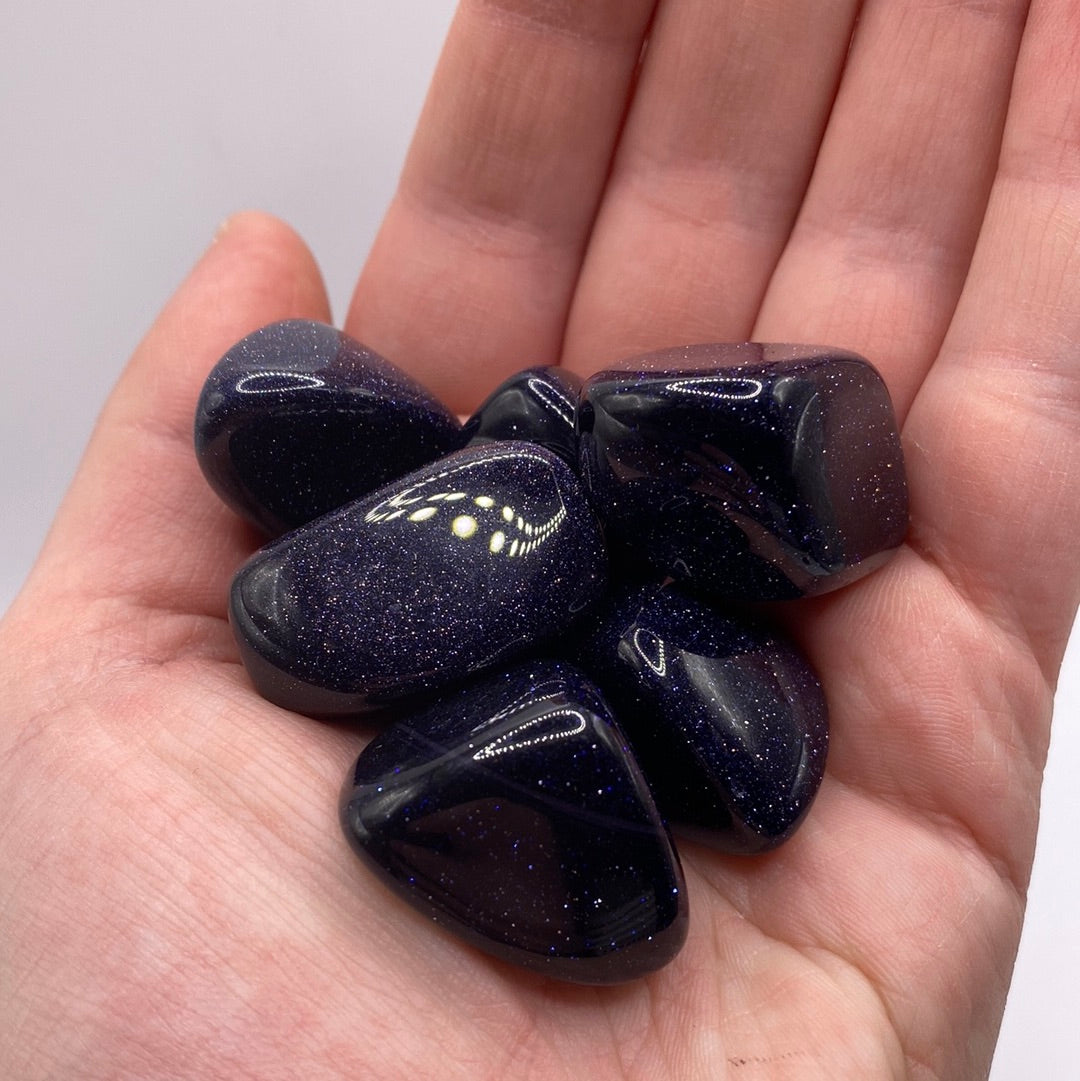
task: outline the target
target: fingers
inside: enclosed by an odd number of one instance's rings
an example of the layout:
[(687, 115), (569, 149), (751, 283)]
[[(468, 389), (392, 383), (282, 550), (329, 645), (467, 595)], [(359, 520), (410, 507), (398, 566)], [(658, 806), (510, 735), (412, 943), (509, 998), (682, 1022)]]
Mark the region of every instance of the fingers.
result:
[(957, 584), (1002, 625), (1027, 639), (1045, 671), (1056, 671), (1078, 602), (1077, 568), (1080, 525), (1080, 195), (1080, 8), (1069, 0), (1037, 0), (1032, 5), (1017, 68), (999, 166), (971, 269), (939, 360), (915, 402), (906, 431), (915, 487), (915, 540), (925, 555), (942, 565)]
[(467, 411), (503, 377), (530, 364), (557, 362), (569, 302), (619, 129), (654, 0), (593, 0), (589, 3), (553, 4), (544, 0), (463, 0), (454, 22), (395, 197), (357, 287), (346, 329), (417, 376), (454, 408)]
[(864, 8), (800, 217), (763, 301), (753, 336), (763, 340), (798, 340), (845, 346), (868, 355), (886, 378), (902, 416), (941, 342), (963, 283), (992, 180), (1026, 2), (932, 4), (922, 0), (871, 0)]
[(658, 11), (635, 96), (588, 251), (567, 334), (565, 362), (579, 371), (593, 371), (606, 361), (645, 350), (689, 341), (738, 340), (747, 337), (767, 282), (792, 225), (810, 175), (845, 56), (858, 3), (848, 0), (716, 4), (714, 0), (669, 0)]
[(210, 491), (195, 462), (192, 432), (195, 405), (207, 371), (234, 342), (264, 323), (293, 316), (327, 320), (330, 313), (319, 273), (304, 244), (288, 227), (264, 215), (249, 212), (230, 219), (149, 331), (109, 399), (31, 580), (98, 597), (123, 596), (193, 611), (223, 610), (227, 581), (252, 540)]

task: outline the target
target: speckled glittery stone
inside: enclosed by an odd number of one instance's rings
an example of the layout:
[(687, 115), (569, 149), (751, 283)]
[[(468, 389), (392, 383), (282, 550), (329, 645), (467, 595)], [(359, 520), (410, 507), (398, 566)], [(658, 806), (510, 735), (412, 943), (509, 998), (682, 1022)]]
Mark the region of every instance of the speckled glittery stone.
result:
[(228, 506), (272, 536), (311, 520), (463, 445), (464, 438), (457, 420), (432, 395), (388, 361), (332, 327), (317, 322), (293, 320), (270, 324), (245, 337), (228, 351), (207, 377), (196, 411), (195, 442), (198, 461), (209, 483)]
[(668, 963), (683, 945), (687, 924), (686, 892), (677, 857), (638, 768), (596, 690), (571, 666), (537, 661), (485, 679), (384, 731), (364, 750), (345, 783), (341, 804), (342, 825), (352, 847), (388, 886), (416, 908), (472, 944), (504, 960), (564, 980), (601, 985), (638, 978)]
[(580, 660), (611, 702), (652, 788), (661, 812), (676, 831), (729, 853), (750, 853), (770, 849), (788, 838), (803, 819), (819, 787), (825, 766), (828, 740), (827, 708), (819, 681), (803, 656), (791, 645), (764, 630), (724, 615), (670, 583), (665, 588), (639, 587), (623, 591), (608, 602), (585, 641)]
[(884, 382), (869, 363), (852, 353), (801, 346), (721, 343), (668, 350), (639, 357), (587, 380), (578, 413), (583, 475), (612, 545), (624, 559), (693, 583), (695, 587), (728, 597), (782, 599), (818, 594), (845, 584), (880, 566), (901, 543), (907, 527), (907, 488), (895, 416)]
[(259, 692), (277, 704), (314, 716), (349, 714), (382, 707), (402, 697), (440, 687), (512, 657), (562, 631), (601, 596), (606, 583), (606, 560), (598, 525), (573, 470), (556, 455), (525, 443), (509, 442), (464, 449), (280, 538), (255, 554), (233, 580), (230, 615), (245, 664)]
[(465, 434), (473, 444), (510, 439), (528, 441), (541, 445), (558, 454), (577, 468), (578, 450), (574, 416), (582, 381), (576, 374), (556, 366), (530, 368), (515, 374), (498, 386), (464, 425)]

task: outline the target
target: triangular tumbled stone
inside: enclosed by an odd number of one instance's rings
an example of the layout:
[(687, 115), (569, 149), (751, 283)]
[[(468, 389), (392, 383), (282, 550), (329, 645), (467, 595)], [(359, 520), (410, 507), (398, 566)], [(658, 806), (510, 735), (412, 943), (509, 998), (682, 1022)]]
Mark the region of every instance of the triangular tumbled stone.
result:
[(669, 962), (684, 942), (687, 920), (685, 888), (676, 854), (641, 774), (597, 691), (574, 668), (551, 662), (535, 662), (485, 680), (384, 731), (362, 753), (342, 790), (342, 825), (353, 849), (389, 886), (417, 909), (478, 947), (502, 959), (558, 978), (585, 983), (615, 983), (639, 977)]

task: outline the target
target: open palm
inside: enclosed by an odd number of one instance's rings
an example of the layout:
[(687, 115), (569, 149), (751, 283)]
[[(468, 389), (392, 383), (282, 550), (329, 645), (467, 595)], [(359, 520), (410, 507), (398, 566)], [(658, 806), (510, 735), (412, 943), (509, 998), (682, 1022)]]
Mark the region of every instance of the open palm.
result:
[(116, 389), (36, 569), (3, 625), (0, 748), (0, 1076), (23, 1079), (570, 1079), (978, 1078), (989, 1064), (1019, 934), (1055, 678), (1078, 598), (1080, 346), (1080, 8), (1066, 0), (1011, 2), (660, 0), (466, 0), (457, 17), (395, 200), (358, 285), (347, 328), (465, 412), (511, 370), (558, 360), (584, 373), (650, 347), (741, 339), (826, 343), (863, 352), (883, 371), (902, 417), (913, 507), (910, 539), (890, 566), (860, 584), (790, 610), (791, 629), (823, 676), (834, 726), (829, 771), (810, 818), (789, 845), (765, 857), (738, 860), (682, 844), (691, 908), (690, 939), (674, 964), (638, 984), (602, 989), (561, 985), (509, 968), (445, 936), (386, 892), (350, 856), (336, 822), (337, 791), (364, 733), (303, 719), (259, 700), (242, 672), (224, 614), (229, 578), (257, 540), (217, 504), (194, 465), (189, 426), (204, 373), (231, 343), (260, 324), (286, 317), (328, 318), (325, 294), (310, 256), (288, 228), (257, 214), (233, 218), (158, 320)]

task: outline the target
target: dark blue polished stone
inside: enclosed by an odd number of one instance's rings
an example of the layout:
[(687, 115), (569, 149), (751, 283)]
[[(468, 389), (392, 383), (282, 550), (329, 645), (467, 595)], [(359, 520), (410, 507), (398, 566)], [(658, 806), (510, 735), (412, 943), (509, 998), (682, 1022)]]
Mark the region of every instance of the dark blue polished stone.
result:
[(605, 527), (607, 539), (620, 556), (719, 595), (757, 599), (788, 599), (838, 588), (880, 566), (902, 542), (907, 526), (907, 490), (894, 411), (882, 379), (866, 361), (852, 353), (801, 346), (720, 343), (669, 350), (628, 360), (624, 369), (604, 370), (586, 381), (578, 413), (583, 475)]
[(752, 853), (772, 848), (789, 837), (803, 819), (823, 777), (828, 741), (827, 709), (821, 687), (807, 661), (792, 646), (760, 628), (724, 616), (676, 586), (633, 588), (611, 598), (588, 636), (580, 660), (612, 704), (651, 786), (662, 815), (679, 832), (730, 853)]
[(473, 444), (511, 439), (537, 443), (558, 454), (577, 468), (578, 450), (574, 416), (582, 381), (577, 375), (557, 366), (530, 368), (513, 375), (497, 387), (464, 425), (465, 434)]
[(292, 320), (268, 325), (242, 339), (225, 354), (208, 376), (195, 415), (195, 445), (199, 463), (213, 489), (233, 509), (272, 536), (306, 522), (462, 446), (465, 438), (455, 417), (415, 381), (379, 355), (330, 326), (310, 321)]
[(231, 618), (245, 664), (259, 692), (278, 705), (315, 716), (350, 714), (379, 708), (403, 696), (440, 687), (513, 656), (562, 631), (601, 596), (606, 583), (606, 562), (599, 528), (577, 477), (566, 463), (543, 448), (508, 441), (464, 449), (276, 540), (255, 554), (238, 572), (231, 591)]
[(615, 983), (640, 977), (668, 963), (683, 945), (687, 926), (686, 892), (677, 856), (640, 772), (596, 690), (569, 665), (535, 661), (487, 678), (382, 732), (364, 751), (344, 784), (341, 805), (342, 826), (353, 849), (400, 896), (440, 924), (497, 957), (556, 978), (591, 984)]

